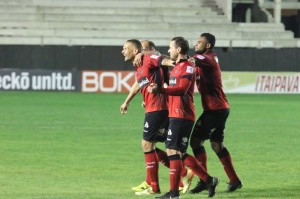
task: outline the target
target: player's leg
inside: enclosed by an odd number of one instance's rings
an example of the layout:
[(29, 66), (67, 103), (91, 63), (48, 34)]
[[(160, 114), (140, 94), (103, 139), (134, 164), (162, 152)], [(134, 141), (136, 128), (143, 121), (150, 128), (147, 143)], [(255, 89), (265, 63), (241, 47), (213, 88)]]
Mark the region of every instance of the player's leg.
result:
[(242, 183), (237, 175), (233, 165), (232, 159), (230, 154), (226, 147), (225, 147), (223, 142), (224, 138), (224, 133), (226, 121), (229, 115), (229, 109), (224, 109), (226, 110), (220, 110), (216, 112), (220, 125), (212, 132), (210, 140), (211, 140), (211, 146), (212, 148), (219, 158), (229, 179), (229, 185), (227, 190), (228, 192), (232, 192), (242, 187)]
[(184, 166), (192, 170), (193, 174), (197, 175), (200, 179), (205, 182), (208, 188), (209, 192), (209, 197), (213, 197), (215, 193), (215, 189), (218, 183), (218, 178), (213, 177), (208, 174), (207, 172), (197, 160), (196, 158), (186, 153), (186, 151), (188, 147), (189, 138), (194, 124), (194, 122), (189, 120), (179, 120), (178, 123), (180, 123), (180, 127), (181, 127), (178, 141), (179, 140), (180, 142), (178, 143), (179, 149), (183, 155), (182, 159)]
[(160, 116), (159, 118), (160, 112), (158, 111), (154, 112), (150, 112), (145, 114), (143, 138), (142, 143), (142, 148), (144, 153), (146, 169), (146, 184), (150, 185), (146, 187), (145, 185), (146, 189), (136, 192), (136, 195), (147, 195), (155, 193), (160, 193), (160, 190), (158, 176), (158, 172), (159, 164), (155, 148), (155, 145), (159, 128), (160, 128)]
[[(168, 111), (161, 111), (161, 113), (158, 117), (162, 118), (161, 119), (161, 125), (159, 129), (157, 139), (155, 139), (159, 142), (163, 142), (163, 144), (166, 140), (168, 129), (169, 124)], [(156, 151), (157, 157), (159, 162), (165, 166), (165, 167), (170, 168), (170, 165), (167, 153), (164, 151), (156, 147)], [(179, 191), (182, 191), (180, 192), (185, 193), (187, 190), (187, 188), (181, 180), (180, 182)], [(183, 167), (182, 174), (181, 176), (186, 176), (188, 172), (189, 173), (190, 173), (187, 169)]]
[[(168, 129), (169, 124), (168, 111), (167, 110), (161, 111), (160, 110), (160, 114), (156, 116), (159, 118), (160, 126), (157, 132), (157, 134), (156, 141), (159, 142), (163, 142), (163, 144), (166, 140)], [(157, 157), (159, 162), (168, 168), (170, 166), (167, 154), (165, 151), (160, 149), (156, 147), (156, 151)]]
[[(195, 124), (191, 135), (191, 139), (190, 143), (195, 157), (204, 169), (207, 171), (207, 158), (206, 151), (204, 145), (205, 139), (209, 139), (209, 135), (210, 129), (212, 125), (210, 121), (212, 120), (210, 115), (208, 111), (204, 111), (198, 119)], [(202, 190), (207, 190), (207, 187), (205, 181), (201, 180), (201, 178), (199, 178), (199, 180), (196, 186), (189, 192), (194, 193), (198, 193), (204, 191)]]
[(190, 143), (195, 157), (204, 168), (206, 171), (207, 169), (207, 158), (206, 151), (204, 145), (205, 140), (209, 139), (209, 134), (210, 130), (214, 125), (209, 121), (212, 121), (212, 119), (209, 113), (210, 112), (203, 112), (201, 116), (198, 119), (195, 124), (191, 135), (191, 139)]
[[(194, 174), (198, 176), (201, 181), (199, 181), (205, 184), (205, 189), (207, 189), (209, 193), (208, 197), (213, 197), (215, 194), (215, 189), (219, 181), (217, 177), (213, 177), (207, 173), (207, 172), (197, 160), (192, 156), (188, 154), (185, 154), (183, 160), (184, 165), (188, 167), (192, 170)], [(197, 193), (192, 191), (191, 191), (191, 193)]]
[(179, 187), (181, 176), (182, 169), (183, 165), (182, 164), (181, 155), (179, 150), (178, 143), (181, 141), (179, 140), (180, 124), (176, 119), (172, 118), (170, 118), (169, 128), (166, 143), (166, 149), (168, 157), (170, 164), (170, 175), (169, 173), (170, 180), (170, 191), (163, 195), (156, 198), (158, 198), (162, 199), (167, 198), (179, 198)]

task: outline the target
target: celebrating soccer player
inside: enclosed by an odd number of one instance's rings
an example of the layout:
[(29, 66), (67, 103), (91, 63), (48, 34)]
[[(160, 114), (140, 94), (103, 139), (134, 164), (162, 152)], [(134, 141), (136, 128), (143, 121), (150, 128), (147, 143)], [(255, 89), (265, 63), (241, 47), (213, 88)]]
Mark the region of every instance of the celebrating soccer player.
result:
[(172, 60), (176, 62), (175, 66), (170, 73), (169, 82), (169, 86), (166, 88), (161, 87), (153, 83), (148, 86), (148, 92), (159, 94), (160, 93), (168, 95), (169, 119), (169, 128), (166, 143), (167, 153), (170, 163), (170, 191), (163, 195), (156, 198), (163, 199), (171, 198), (175, 199), (179, 199), (180, 195), (178, 191), (183, 164), (188, 167), (199, 177), (205, 182), (209, 192), (208, 196), (213, 197), (215, 193), (215, 189), (218, 183), (218, 178), (210, 176), (194, 157), (186, 153), (189, 139), (195, 120), (195, 111), (193, 93), (194, 95), (195, 73), (195, 68), (188, 60), (187, 54), (189, 49), (189, 43), (182, 37), (176, 37), (171, 40), (168, 51)]
[[(207, 171), (207, 158), (205, 149), (203, 143), (204, 145), (205, 140), (210, 139), (211, 146), (219, 158), (229, 179), (228, 192), (232, 192), (242, 187), (242, 184), (235, 171), (230, 154), (226, 147), (223, 145), (225, 124), (229, 114), (229, 104), (225, 95), (222, 87), (221, 72), (217, 56), (213, 51), (215, 43), (215, 36), (209, 33), (203, 33), (198, 39), (195, 45), (195, 49), (196, 53), (193, 57), (196, 65), (196, 71), (197, 75), (196, 80), (197, 87), (201, 95), (203, 112), (195, 124), (191, 138), (191, 145), (194, 155)], [(207, 189), (206, 183), (200, 180), (194, 189), (191, 190), (192, 193), (198, 193)]]

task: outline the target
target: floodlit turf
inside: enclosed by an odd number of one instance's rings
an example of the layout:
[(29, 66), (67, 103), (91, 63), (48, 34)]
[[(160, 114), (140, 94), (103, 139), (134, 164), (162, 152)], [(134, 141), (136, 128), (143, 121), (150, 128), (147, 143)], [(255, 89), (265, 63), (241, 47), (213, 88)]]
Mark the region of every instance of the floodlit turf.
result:
[[(0, 199), (117, 199), (154, 198), (154, 196), (135, 196), (130, 188), (144, 181), (145, 169), (140, 144), (142, 136), (142, 126), (144, 114), (141, 105), (141, 96), (134, 99), (127, 114), (122, 116), (119, 112), (119, 107), (126, 96), (125, 94), (98, 94), (64, 93), (6, 92), (1, 92), (0, 105)], [(232, 156), (237, 171), (244, 184), (243, 189), (231, 194), (225, 193), (227, 178), (220, 163), (206, 142), (206, 147), (208, 155), (208, 169), (211, 174), (218, 176), (221, 180), (217, 190), (216, 198), (300, 198), (300, 132), (299, 128), (300, 114), (300, 95), (228, 95), (231, 105), (231, 112), (227, 125), (225, 143)], [(168, 169), (160, 167), (160, 179), (162, 192), (168, 191)], [(183, 194), (182, 199), (206, 198), (208, 193), (202, 193), (197, 195)], [(199, 117), (200, 111), (200, 98), (197, 93), (195, 99)], [(164, 148), (164, 144), (159, 144), (159, 148)], [(192, 187), (197, 183), (195, 178)]]

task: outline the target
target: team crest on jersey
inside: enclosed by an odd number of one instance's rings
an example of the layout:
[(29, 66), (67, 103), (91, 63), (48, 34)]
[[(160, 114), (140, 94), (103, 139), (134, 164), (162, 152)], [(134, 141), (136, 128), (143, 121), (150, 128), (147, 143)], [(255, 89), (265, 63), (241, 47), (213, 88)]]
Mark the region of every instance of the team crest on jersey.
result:
[(187, 66), (186, 72), (192, 74), (194, 72), (194, 68), (191, 66)]
[(176, 81), (176, 77), (170, 77), (169, 82), (170, 87), (172, 85), (176, 85), (177, 79)]
[(196, 55), (197, 58), (201, 60), (204, 60), (206, 58), (202, 55)]
[(158, 59), (160, 56), (153, 54), (149, 57), (153, 59)]
[(140, 79), (139, 78), (138, 83), (140, 88), (142, 88), (149, 84), (150, 82), (148, 78), (146, 77), (144, 77)]

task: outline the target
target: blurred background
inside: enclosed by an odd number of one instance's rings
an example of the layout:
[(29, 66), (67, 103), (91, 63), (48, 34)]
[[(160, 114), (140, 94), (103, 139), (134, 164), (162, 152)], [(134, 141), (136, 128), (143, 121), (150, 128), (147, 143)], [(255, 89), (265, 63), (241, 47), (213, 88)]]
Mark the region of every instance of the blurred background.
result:
[(0, 90), (25, 90), (97, 92), (128, 92), (131, 84), (134, 80), (133, 68), (130, 63), (125, 63), (121, 52), (124, 42), (129, 39), (151, 40), (156, 44), (156, 49), (163, 54), (167, 54), (169, 40), (175, 36), (183, 36), (189, 41), (192, 55), (196, 39), (204, 32), (209, 32), (215, 35), (217, 40), (215, 50), (218, 56), (223, 73), (224, 86), (227, 93), (299, 93), (299, 81), (300, 45), (300, 0), (175, 0), (171, 1), (153, 0), (42, 0), (0, 0)]

